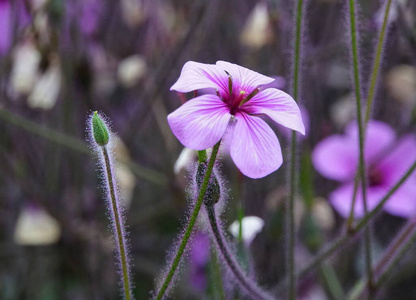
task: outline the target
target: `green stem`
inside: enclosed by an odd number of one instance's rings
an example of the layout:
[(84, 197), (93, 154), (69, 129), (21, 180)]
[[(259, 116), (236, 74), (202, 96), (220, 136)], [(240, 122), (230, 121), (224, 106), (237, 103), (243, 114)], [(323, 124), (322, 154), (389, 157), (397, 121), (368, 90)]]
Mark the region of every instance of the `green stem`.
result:
[(118, 206), (115, 190), (114, 183), (111, 170), (111, 165), (107, 149), (104, 145), (102, 149), (104, 157), (106, 169), (107, 178), (110, 192), (110, 197), (112, 209), (111, 211), (113, 214), (112, 218), (115, 224), (116, 230), (115, 232), (116, 236), (116, 240), (118, 244), (120, 259), (123, 282), (124, 295), (126, 300), (132, 299), (131, 294), (129, 275), (127, 254), (127, 250), (125, 246), (125, 239), (122, 226), (122, 221), (120, 216), (120, 212)]
[(388, 22), (388, 18), (391, 4), (391, 0), (388, 0), (384, 16), (383, 22), (378, 41), (376, 53), (373, 67), (371, 76), (370, 85), (367, 98), (367, 104), (365, 118), (365, 124), (367, 124), (369, 120), (370, 116), (371, 109), (375, 94), (375, 89), (377, 81), (382, 54), (383, 47), (385, 40), (386, 31)]
[[(368, 225), (368, 224), (381, 209), (386, 201), (393, 195), (412, 174), (416, 167), (416, 160), (411, 167), (407, 171), (380, 201), (378, 205), (370, 212), (366, 216), (362, 218), (353, 231), (348, 231), (340, 237), (334, 241), (328, 246), (324, 249), (304, 268), (297, 272), (297, 277), (299, 278), (303, 276), (315, 268), (334, 253), (352, 239), (349, 239), (361, 230)], [(281, 286), (282, 285), (287, 285), (287, 279), (282, 282)]]
[[(367, 182), (364, 155), (364, 132), (361, 114), (361, 92), (359, 68), (356, 22), (355, 0), (349, 0), (350, 24), (351, 35), (352, 51), (353, 60), (354, 80), (355, 93), (357, 112), (357, 120), (359, 132), (359, 173), (361, 178), (362, 198), (365, 214), (367, 215), (368, 211), (366, 190), (367, 186)], [(366, 263), (367, 275), (369, 279), (369, 285), (372, 286), (372, 267), (371, 244), (371, 235), (370, 228), (365, 228), (365, 241)]]
[(225, 300), (226, 298), (225, 296), (223, 284), (220, 266), (217, 256), (218, 256), (218, 254), (214, 247), (212, 250), (212, 260), (213, 268), (215, 283), (216, 288), (218, 288), (214, 290), (217, 291), (219, 295), (218, 296), (220, 300)]
[[(37, 136), (45, 139), (58, 145), (83, 154), (90, 155), (91, 153), (86, 143), (69, 135), (50, 128), (45, 126), (40, 125), (35, 122), (29, 120), (15, 114), (3, 108), (0, 108), (0, 118), (11, 124)], [(153, 169), (145, 168), (133, 162), (130, 161), (125, 163), (137, 177), (148, 181), (157, 185), (164, 186), (167, 184), (167, 179), (165, 175), (154, 170)]]
[[(290, 151), (291, 155), (291, 161), (289, 174), (290, 182), (290, 188), (288, 197), (286, 201), (286, 217), (288, 228), (288, 234), (287, 232), (288, 242), (287, 252), (288, 260), (288, 271), (290, 280), (289, 289), (289, 300), (296, 300), (296, 285), (295, 262), (295, 235), (294, 212), (294, 206), (296, 191), (297, 174), (296, 165), (296, 159), (297, 139), (295, 131), (292, 131), (291, 142), (291, 147)], [(296, 10), (296, 26), (295, 39), (294, 60), (293, 83), (293, 96), (295, 100), (298, 100), (299, 95), (300, 75), (301, 51), (302, 19), (303, 21), (303, 0), (298, 0)]]
[(253, 282), (249, 278), (242, 270), (233, 257), (225, 243), (222, 232), (221, 233), (218, 225), (214, 206), (212, 205), (205, 205), (212, 232), (215, 238), (219, 251), (223, 257), (226, 263), (230, 270), (233, 274), (240, 285), (249, 295), (251, 299), (268, 299), (271, 298), (267, 295)]
[(170, 269), (167, 276), (156, 297), (156, 300), (162, 299), (170, 284), (184, 252), (192, 232), (202, 204), (203, 202), (208, 185), (213, 169), (214, 165), (218, 152), (221, 141), (219, 141), (213, 148), (212, 152), (205, 174), (199, 194), (194, 208), (187, 227), (185, 231), (184, 235)]
[[(375, 58), (370, 79), (370, 87), (368, 91), (366, 108), (364, 124), (364, 130), (369, 122), (370, 117), (371, 109), (375, 94), (375, 89), (377, 81), (382, 55), (383, 45), (384, 45), (386, 32), (387, 31), (388, 17), (391, 5), (391, 0), (388, 0), (385, 12), (376, 50)], [(356, 174), (354, 182), (354, 191), (351, 211), (350, 214), (347, 225), (349, 230), (353, 230), (354, 213), (353, 209), (355, 205), (358, 182), (358, 175)], [(364, 131), (364, 139), (365, 137), (365, 129)]]
[[(388, 276), (393, 268), (396, 264), (401, 258), (408, 249), (413, 242), (416, 237), (416, 225), (415, 220), (410, 220), (402, 229), (395, 239), (389, 246), (379, 261), (374, 269), (374, 273), (376, 278), (375, 287), (380, 287)], [(349, 294), (348, 299), (351, 300), (362, 299), (368, 291), (366, 288), (368, 285), (367, 278), (363, 278), (357, 282)]]

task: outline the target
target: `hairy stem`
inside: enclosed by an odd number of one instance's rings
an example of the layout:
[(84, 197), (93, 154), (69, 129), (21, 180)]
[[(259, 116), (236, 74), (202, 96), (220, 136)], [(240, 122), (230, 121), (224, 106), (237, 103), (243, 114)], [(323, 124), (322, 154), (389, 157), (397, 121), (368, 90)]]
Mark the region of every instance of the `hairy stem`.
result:
[(120, 210), (118, 206), (112, 173), (111, 165), (109, 155), (106, 146), (101, 147), (103, 154), (104, 158), (110, 196), (111, 207), (112, 207), (111, 211), (113, 215), (112, 218), (115, 228), (116, 241), (118, 245), (118, 251), (121, 268), (122, 280), (125, 299), (128, 300), (132, 299), (130, 283), (129, 274), (129, 270), (127, 254), (126, 244)]
[(236, 261), (234, 257), (230, 252), (227, 246), (217, 220), (215, 210), (213, 205), (205, 205), (207, 212), (212, 232), (214, 236), (216, 242), (218, 246), (218, 249), (232, 273), (235, 277), (237, 281), (240, 285), (247, 293), (252, 299), (270, 299), (270, 297), (259, 287), (244, 273), (242, 269)]
[(206, 170), (200, 191), (194, 208), (188, 224), (183, 237), (170, 269), (156, 297), (156, 300), (159, 300), (163, 298), (172, 280), (176, 270), (179, 264), (188, 242), (194, 227), (197, 218), (202, 204), (204, 199), (208, 184), (210, 180), (214, 165), (218, 152), (221, 141), (219, 141), (213, 148), (211, 156)]
[(392, 0), (388, 0), (383, 20), (383, 23), (380, 32), (377, 45), (374, 63), (373, 65), (369, 88), (367, 98), (365, 118), (365, 126), (368, 122), (370, 117), (371, 109), (375, 94), (375, 90), (379, 71), (380, 63), (381, 63), (383, 46), (384, 45), (387, 26), (388, 22), (388, 18), (391, 4)]
[[(361, 90), (359, 69), (358, 48), (356, 24), (356, 15), (355, 0), (349, 0), (350, 26), (351, 35), (352, 53), (353, 62), (354, 80), (355, 93), (357, 112), (357, 120), (359, 132), (359, 171), (361, 182), (362, 199), (365, 213), (367, 215), (368, 211), (366, 189), (367, 185), (365, 164), (364, 157), (364, 133), (361, 114)], [(365, 230), (365, 243), (366, 263), (367, 275), (369, 279), (369, 285), (372, 286), (372, 267), (371, 244), (371, 232), (368, 226)]]
[[(296, 158), (297, 140), (295, 131), (292, 131), (290, 152), (291, 154), (291, 161), (289, 175), (290, 184), (289, 194), (286, 203), (287, 236), (288, 240), (287, 249), (287, 267), (290, 279), (289, 290), (289, 300), (296, 300), (296, 287), (295, 264), (295, 235), (294, 212), (294, 204), (296, 192), (297, 180)], [(298, 100), (299, 95), (300, 75), (301, 51), (302, 19), (303, 21), (303, 0), (298, 0), (296, 6), (296, 14), (295, 21), (296, 19), (294, 58), (293, 83), (293, 96), (295, 100)]]

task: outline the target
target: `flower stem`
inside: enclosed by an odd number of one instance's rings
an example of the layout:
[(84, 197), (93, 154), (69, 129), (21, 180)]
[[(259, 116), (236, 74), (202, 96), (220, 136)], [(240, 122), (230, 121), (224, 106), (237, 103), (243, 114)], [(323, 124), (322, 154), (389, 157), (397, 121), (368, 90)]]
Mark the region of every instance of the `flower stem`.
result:
[[(365, 214), (367, 215), (368, 211), (366, 190), (367, 182), (364, 155), (364, 132), (361, 114), (361, 90), (359, 68), (356, 22), (356, 9), (354, 0), (349, 0), (350, 26), (351, 33), (352, 55), (353, 60), (354, 82), (357, 113), (357, 120), (359, 132), (359, 172), (361, 179), (362, 198)], [(364, 235), (365, 235), (365, 242), (366, 264), (367, 274), (369, 281), (369, 286), (371, 287), (373, 282), (372, 277), (372, 266), (371, 243), (371, 232), (370, 228), (366, 227)]]
[[(288, 260), (287, 265), (290, 280), (289, 289), (289, 300), (296, 300), (296, 287), (295, 264), (295, 235), (294, 212), (294, 204), (296, 191), (297, 179), (296, 161), (297, 139), (295, 131), (292, 131), (290, 152), (291, 154), (291, 161), (289, 175), (290, 181), (289, 186), (290, 184), (289, 194), (286, 201), (286, 205), (287, 235), (288, 240), (287, 253)], [(296, 18), (295, 16), (296, 24), (294, 58), (293, 83), (293, 96), (295, 100), (298, 100), (299, 95), (300, 75), (301, 51), (302, 19), (303, 21), (303, 0), (298, 0), (296, 6)]]
[(123, 226), (118, 205), (111, 169), (111, 165), (109, 156), (106, 145), (101, 147), (103, 154), (104, 158), (109, 190), (110, 194), (110, 200), (112, 208), (111, 211), (113, 214), (112, 219), (115, 225), (116, 229), (114, 233), (116, 234), (116, 241), (118, 244), (118, 250), (121, 267), (122, 280), (125, 298), (127, 300), (132, 299), (129, 275), (129, 271), (126, 245), (125, 238), (122, 225)]
[[(412, 165), (404, 174), (398, 181), (387, 193), (380, 201), (378, 205), (370, 212), (363, 217), (357, 225), (352, 231), (347, 231), (319, 253), (311, 262), (302, 269), (297, 272), (297, 277), (299, 278), (303, 276), (319, 265), (323, 261), (332, 255), (336, 251), (338, 250), (351, 240), (350, 238), (368, 225), (368, 224), (381, 209), (385, 203), (402, 185), (412, 174), (416, 168), (416, 160)], [(286, 286), (288, 283), (288, 279), (285, 279), (280, 285)]]
[(251, 299), (270, 299), (270, 297), (247, 276), (242, 270), (230, 252), (227, 246), (222, 233), (220, 230), (216, 216), (215, 209), (213, 205), (205, 205), (213, 235), (218, 246), (218, 249), (232, 273), (240, 285), (247, 293)]
[(388, 0), (385, 11), (382, 27), (380, 31), (376, 52), (374, 63), (372, 71), (369, 90), (368, 90), (366, 111), (365, 116), (365, 125), (368, 123), (370, 116), (371, 109), (375, 94), (375, 89), (377, 81), (379, 70), (380, 63), (382, 58), (382, 53), (383, 47), (385, 40), (386, 31), (388, 22), (388, 18), (391, 4), (392, 0)]
[(185, 231), (184, 235), (177, 252), (170, 269), (156, 297), (156, 300), (159, 300), (163, 298), (172, 280), (176, 270), (179, 264), (188, 242), (192, 232), (202, 204), (204, 199), (208, 184), (210, 180), (214, 165), (218, 152), (221, 141), (219, 141), (213, 148), (212, 152), (205, 174), (199, 194), (194, 208), (187, 227)]
[[(380, 259), (374, 269), (374, 273), (376, 278), (375, 287), (380, 287), (384, 282), (397, 262), (398, 262), (414, 241), (416, 237), (416, 224), (414, 219), (411, 219), (401, 230)], [(367, 286), (367, 278), (363, 278), (358, 281), (352, 289), (348, 296), (348, 300), (353, 300), (360, 299), (364, 298), (366, 292), (368, 292), (366, 288)]]

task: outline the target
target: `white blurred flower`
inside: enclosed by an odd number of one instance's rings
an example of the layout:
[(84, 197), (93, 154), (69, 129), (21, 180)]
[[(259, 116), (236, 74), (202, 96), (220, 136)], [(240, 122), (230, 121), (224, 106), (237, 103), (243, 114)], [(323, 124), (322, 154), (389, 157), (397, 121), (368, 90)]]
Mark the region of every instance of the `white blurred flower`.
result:
[(55, 104), (61, 87), (61, 70), (60, 65), (57, 59), (52, 59), (48, 68), (45, 72), (38, 77), (30, 94), (28, 98), (28, 105), (33, 108), (39, 108), (47, 110), (52, 108)]
[(330, 111), (330, 115), (331, 119), (336, 126), (340, 129), (344, 128), (346, 125), (350, 123), (350, 121), (354, 119), (356, 110), (355, 105), (355, 103), (352, 98), (353, 96), (350, 94), (347, 95), (341, 98), (335, 103), (331, 106)]
[[(242, 219), (242, 237), (244, 242), (247, 246), (251, 244), (257, 234), (263, 229), (264, 225), (264, 221), (260, 218), (256, 216), (247, 216)], [(230, 231), (234, 237), (238, 238), (239, 234), (240, 224), (238, 220), (237, 220), (233, 222), (229, 228)]]
[(115, 139), (114, 149), (114, 153), (117, 153), (117, 162), (115, 165), (115, 173), (117, 180), (118, 185), (118, 189), (120, 193), (120, 197), (125, 207), (127, 208), (130, 206), (134, 189), (136, 184), (136, 179), (129, 166), (128, 165), (131, 161), (130, 155), (128, 149), (121, 139), (117, 135)]
[(334, 212), (331, 207), (328, 201), (322, 198), (317, 198), (312, 208), (312, 213), (316, 222), (321, 229), (328, 230), (332, 229), (335, 224), (335, 217)]
[(41, 59), (41, 56), (39, 52), (32, 42), (28, 41), (20, 45), (18, 45), (14, 52), (13, 67), (11, 73), (11, 85), (13, 92), (26, 95), (30, 92), (35, 82), (39, 64)]
[(248, 18), (246, 23), (241, 34), (241, 39), (242, 43), (248, 46), (255, 48), (260, 48), (266, 44), (269, 39), (270, 34), (269, 27), (269, 16), (266, 3), (259, 2), (255, 7)]
[(182, 170), (187, 170), (189, 166), (193, 163), (196, 157), (196, 151), (185, 147), (180, 154), (174, 165), (174, 172), (177, 176)]
[(138, 55), (134, 55), (124, 59), (119, 63), (117, 72), (119, 81), (124, 87), (128, 88), (134, 85), (145, 75), (146, 71), (146, 63), (142, 56)]
[(14, 233), (14, 239), (17, 244), (31, 246), (48, 245), (56, 243), (59, 239), (61, 235), (61, 228), (57, 220), (50, 216), (46, 211), (41, 208), (25, 207), (19, 214)]
[(144, 8), (143, 2), (139, 0), (122, 0), (121, 3), (121, 7), (122, 15), (123, 19), (128, 26), (132, 28), (135, 28), (142, 23), (143, 23), (146, 18), (146, 12)]
[(416, 68), (410, 65), (398, 65), (390, 70), (387, 74), (385, 81), (386, 88), (391, 96), (400, 102), (404, 103), (415, 104), (416, 102)]

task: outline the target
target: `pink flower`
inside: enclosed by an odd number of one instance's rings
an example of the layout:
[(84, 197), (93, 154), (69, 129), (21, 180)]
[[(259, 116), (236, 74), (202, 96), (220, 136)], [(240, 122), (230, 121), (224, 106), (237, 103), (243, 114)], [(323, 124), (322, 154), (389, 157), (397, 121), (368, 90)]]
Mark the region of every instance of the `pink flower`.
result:
[[(395, 131), (388, 125), (378, 121), (370, 121), (367, 128), (364, 152), (365, 156), (367, 177), (367, 201), (369, 210), (373, 209), (412, 164), (416, 159), (416, 137), (412, 135), (407, 135), (396, 141)], [(315, 167), (324, 177), (344, 183), (343, 185), (330, 194), (329, 199), (334, 208), (344, 217), (348, 217), (352, 203), (355, 172), (358, 167), (359, 154), (358, 145), (358, 132), (356, 123), (351, 123), (346, 130), (346, 135), (333, 135), (320, 142), (315, 148), (312, 154), (312, 160)], [(390, 214), (403, 217), (410, 217), (416, 213), (416, 177), (414, 176), (406, 181), (390, 198), (383, 208)], [(356, 204), (354, 208), (356, 217), (364, 216), (364, 209), (362, 200), (361, 187), (357, 194)]]
[(269, 88), (263, 89), (259, 86), (271, 83), (274, 79), (237, 65), (222, 61), (218, 61), (215, 65), (198, 63), (191, 61), (185, 64), (178, 80), (170, 89), (183, 93), (205, 89), (211, 89), (213, 94), (205, 94), (194, 98), (188, 101), (168, 116), (168, 122), (174, 134), (184, 146), (196, 150), (203, 150), (214, 146), (224, 135), (228, 127), (233, 129), (230, 136), (230, 153), (233, 160), (243, 174), (252, 178), (261, 178), (278, 169), (282, 163), (282, 154), (279, 142), (274, 132), (261, 117), (266, 115), (274, 121), (284, 126), (304, 134), (305, 130), (299, 109), (295, 101), (287, 94), (275, 88)]

